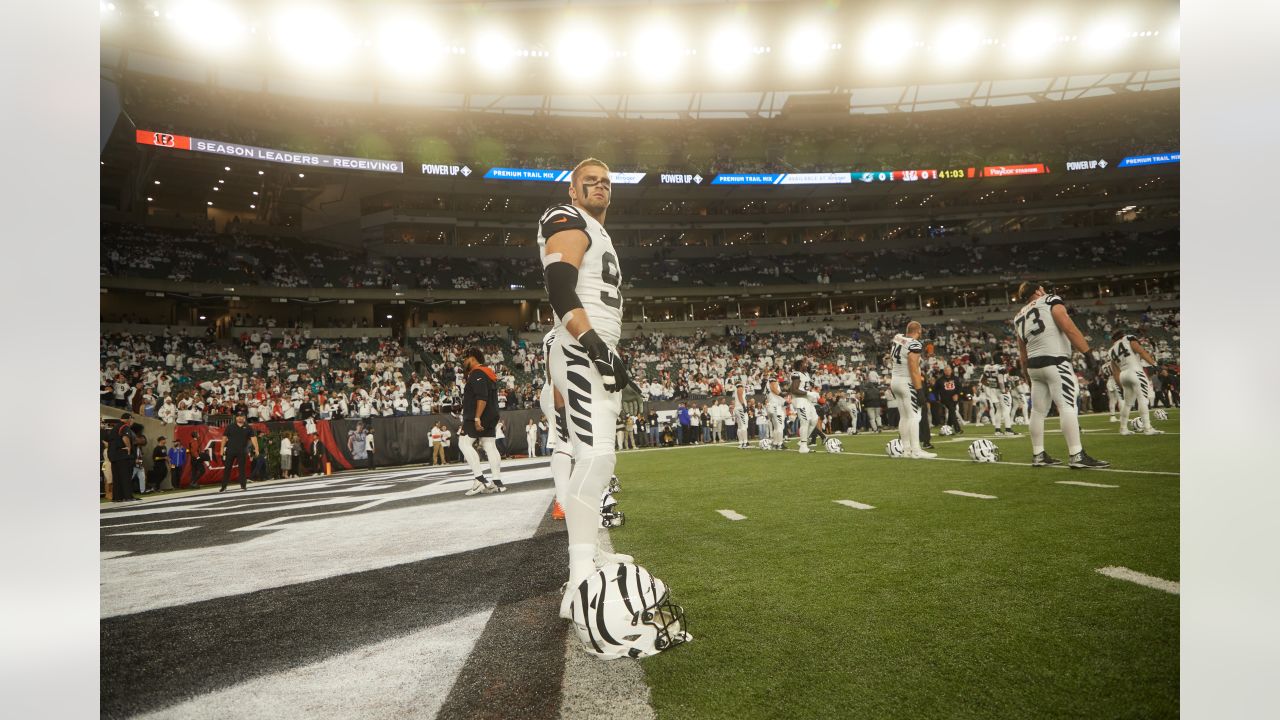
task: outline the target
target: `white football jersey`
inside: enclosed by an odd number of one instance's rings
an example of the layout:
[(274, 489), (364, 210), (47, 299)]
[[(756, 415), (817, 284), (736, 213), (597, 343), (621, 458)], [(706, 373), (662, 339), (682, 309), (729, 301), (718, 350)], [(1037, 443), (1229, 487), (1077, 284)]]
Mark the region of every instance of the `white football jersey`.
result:
[(1007, 379), (1003, 367), (995, 364), (988, 364), (983, 367), (982, 376), (982, 384), (986, 387), (1001, 391), (1005, 390)]
[(1046, 294), (1029, 303), (1018, 312), (1014, 319), (1015, 333), (1026, 343), (1027, 358), (1046, 357), (1070, 357), (1072, 353), (1068, 338), (1057, 325), (1052, 315), (1051, 309), (1053, 305), (1063, 304), (1062, 298), (1053, 294)]
[(912, 380), (908, 360), (911, 353), (923, 353), (923, 344), (918, 340), (902, 334), (897, 334), (893, 339), (890, 353), (891, 363), (891, 378), (896, 379)]
[(1140, 355), (1131, 348), (1130, 342), (1138, 339), (1132, 335), (1126, 335), (1112, 344), (1108, 352), (1108, 359), (1116, 362), (1119, 367), (1121, 373), (1131, 371), (1139, 373), (1144, 373), (1144, 364)]
[(798, 382), (798, 386), (801, 392), (807, 393), (813, 390), (813, 385), (811, 377), (806, 373), (799, 371), (793, 371), (791, 375), (792, 382)]
[[(546, 267), (546, 240), (559, 231), (573, 229), (583, 230), (589, 238), (589, 245), (578, 270), (577, 294), (594, 330), (608, 344), (616, 347), (620, 340), (623, 302), (621, 291), (622, 279), (616, 251), (608, 234), (599, 222), (575, 206), (566, 204), (550, 207), (540, 219), (537, 239), (540, 257)], [(562, 327), (563, 319), (556, 317), (556, 327)]]

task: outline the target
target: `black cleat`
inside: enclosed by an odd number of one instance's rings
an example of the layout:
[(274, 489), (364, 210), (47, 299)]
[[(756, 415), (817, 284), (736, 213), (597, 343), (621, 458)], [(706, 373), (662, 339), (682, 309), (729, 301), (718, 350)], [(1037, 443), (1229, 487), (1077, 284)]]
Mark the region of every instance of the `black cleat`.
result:
[(1093, 458), (1083, 451), (1070, 457), (1069, 468), (1074, 469), (1106, 468), (1110, 466), (1109, 462)]
[(1034, 467), (1059, 465), (1063, 462), (1050, 456), (1045, 452), (1043, 451), (1034, 455), (1032, 465)]

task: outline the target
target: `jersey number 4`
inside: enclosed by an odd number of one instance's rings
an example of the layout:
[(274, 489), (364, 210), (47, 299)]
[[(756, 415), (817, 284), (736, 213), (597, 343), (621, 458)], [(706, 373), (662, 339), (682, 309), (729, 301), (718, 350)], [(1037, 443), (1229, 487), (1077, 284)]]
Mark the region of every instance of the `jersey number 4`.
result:
[(614, 290), (605, 289), (600, 291), (601, 301), (607, 305), (616, 309), (620, 309), (622, 305), (622, 300), (620, 292), (621, 278), (617, 258), (611, 253), (607, 252), (602, 255), (602, 266), (601, 275), (604, 282), (608, 285), (613, 286)]
[(895, 344), (893, 348), (891, 353), (893, 360), (895, 364), (901, 362), (902, 345)]
[[(1016, 323), (1019, 334), (1025, 342), (1031, 336), (1039, 335), (1047, 328), (1040, 318), (1040, 313), (1038, 308), (1033, 308), (1025, 314), (1017, 318)], [(1026, 325), (1029, 318), (1035, 324), (1028, 334)]]
[(1131, 353), (1128, 348), (1127, 349), (1123, 343), (1116, 345), (1111, 354), (1113, 359), (1118, 362), (1128, 357)]

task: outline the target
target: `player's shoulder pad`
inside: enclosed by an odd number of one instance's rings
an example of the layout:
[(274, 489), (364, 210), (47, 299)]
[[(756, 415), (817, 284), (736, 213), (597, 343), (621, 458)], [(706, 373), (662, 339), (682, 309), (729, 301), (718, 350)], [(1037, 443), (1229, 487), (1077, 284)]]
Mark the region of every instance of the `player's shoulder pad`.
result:
[(1061, 297), (1055, 294), (1050, 294), (1045, 296), (1044, 301), (1046, 305), (1065, 304)]
[(1126, 335), (1126, 339), (1132, 342), (1136, 342), (1140, 339), (1137, 336), (1133, 335)]
[(550, 239), (555, 233), (566, 230), (585, 230), (587, 226), (584, 216), (579, 209), (570, 204), (562, 204), (548, 208), (541, 217), (539, 223), (540, 232), (544, 239)]
[(922, 343), (918, 340), (912, 339), (908, 345), (908, 352), (922, 352), (923, 348)]

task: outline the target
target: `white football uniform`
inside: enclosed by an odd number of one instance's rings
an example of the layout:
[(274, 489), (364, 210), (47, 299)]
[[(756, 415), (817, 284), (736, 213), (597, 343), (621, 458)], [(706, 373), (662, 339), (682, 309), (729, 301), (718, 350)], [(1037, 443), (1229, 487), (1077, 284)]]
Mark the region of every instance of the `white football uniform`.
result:
[(782, 378), (776, 376), (772, 377), (767, 376), (764, 385), (764, 390), (767, 396), (766, 413), (769, 424), (772, 443), (775, 448), (782, 448), (785, 438), (785, 399), (782, 394), (775, 393), (771, 386), (776, 383), (780, 391), (784, 388)]
[(987, 364), (982, 368), (981, 384), (983, 396), (990, 408), (992, 423), (993, 427), (998, 430), (1012, 430), (1012, 421), (1011, 417), (1012, 401), (1008, 386), (1009, 379), (1004, 367), (996, 364)]
[(917, 394), (912, 384), (909, 362), (909, 358), (912, 353), (923, 354), (923, 346), (920, 341), (902, 334), (897, 334), (893, 339), (890, 352), (891, 370), (890, 389), (899, 409), (899, 434), (904, 449), (910, 449), (910, 454), (920, 451), (919, 425), (921, 418), (921, 411)]
[(749, 379), (745, 376), (738, 376), (735, 386), (735, 405), (734, 412), (739, 444), (744, 446), (749, 443), (749, 418), (747, 404), (747, 389), (749, 385)]
[(1033, 455), (1043, 452), (1044, 421), (1051, 403), (1057, 407), (1069, 454), (1074, 455), (1082, 451), (1076, 402), (1079, 391), (1075, 370), (1071, 362), (1071, 347), (1068, 339), (1052, 316), (1052, 306), (1065, 304), (1058, 295), (1046, 294), (1025, 305), (1015, 316), (1013, 322), (1016, 334), (1025, 344), (1027, 356), (1027, 368), (1032, 387), (1031, 417), (1030, 428)]
[[(616, 251), (607, 232), (594, 218), (572, 205), (557, 205), (548, 209), (540, 220), (537, 240), (540, 254), (544, 267), (555, 260), (546, 256), (546, 240), (556, 232), (569, 229), (583, 230), (588, 235), (589, 245), (578, 269), (577, 294), (593, 328), (602, 339), (613, 348), (620, 341), (623, 300), (621, 292), (622, 278)], [(556, 327), (562, 326), (563, 319), (556, 317)]]
[(1119, 382), (1122, 393), (1120, 419), (1122, 433), (1126, 432), (1130, 412), (1136, 402), (1137, 408), (1145, 428), (1151, 428), (1150, 411), (1151, 385), (1147, 377), (1141, 356), (1131, 348), (1131, 343), (1138, 339), (1132, 335), (1126, 335), (1111, 345), (1108, 351), (1108, 359), (1115, 362), (1120, 367)]
[(807, 373), (794, 370), (791, 374), (791, 383), (799, 388), (799, 394), (793, 394), (793, 408), (799, 420), (798, 431), (798, 437), (801, 443), (807, 443), (812, 430), (816, 428), (818, 418), (816, 408), (810, 394), (816, 394), (811, 376)]

